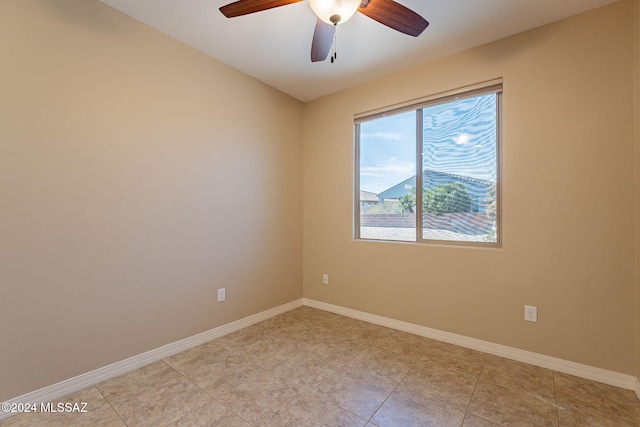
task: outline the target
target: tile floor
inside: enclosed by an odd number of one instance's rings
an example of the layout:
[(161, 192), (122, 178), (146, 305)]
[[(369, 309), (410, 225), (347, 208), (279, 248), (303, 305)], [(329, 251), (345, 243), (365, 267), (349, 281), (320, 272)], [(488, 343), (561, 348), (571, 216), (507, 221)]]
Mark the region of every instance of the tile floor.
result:
[(63, 398), (59, 402), (87, 402), (88, 413), (23, 414), (0, 421), (0, 427), (29, 426), (199, 426), (239, 427), (262, 426), (365, 426), (369, 427), (446, 426), (484, 427), (499, 426), (640, 426), (640, 403), (633, 392), (493, 356), (307, 307), (302, 307)]

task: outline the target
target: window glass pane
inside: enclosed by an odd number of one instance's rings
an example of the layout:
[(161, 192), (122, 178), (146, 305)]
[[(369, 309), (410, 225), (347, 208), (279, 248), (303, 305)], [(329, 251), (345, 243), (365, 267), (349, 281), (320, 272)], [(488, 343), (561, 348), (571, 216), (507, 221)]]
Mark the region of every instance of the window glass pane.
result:
[(416, 111), (410, 111), (361, 123), (359, 133), (359, 169), (360, 197), (359, 201), (360, 219), (360, 238), (389, 240), (416, 241), (416, 219), (415, 208), (411, 193), (415, 194), (416, 176)]
[(423, 109), (423, 142), (422, 146), (423, 160), (423, 221), (422, 238), (432, 240), (479, 242), (497, 242), (496, 220), (497, 146), (497, 94), (489, 94), (435, 105)]

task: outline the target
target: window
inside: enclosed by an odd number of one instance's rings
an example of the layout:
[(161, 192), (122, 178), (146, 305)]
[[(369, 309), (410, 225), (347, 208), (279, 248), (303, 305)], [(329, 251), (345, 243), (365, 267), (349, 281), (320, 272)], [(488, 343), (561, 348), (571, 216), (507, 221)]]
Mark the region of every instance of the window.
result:
[(497, 246), (500, 242), (500, 172), (499, 161), (501, 94), (502, 82), (493, 82), (482, 87), (469, 88), (389, 110), (371, 113), (356, 118), (356, 170), (355, 237), (359, 239), (448, 243)]

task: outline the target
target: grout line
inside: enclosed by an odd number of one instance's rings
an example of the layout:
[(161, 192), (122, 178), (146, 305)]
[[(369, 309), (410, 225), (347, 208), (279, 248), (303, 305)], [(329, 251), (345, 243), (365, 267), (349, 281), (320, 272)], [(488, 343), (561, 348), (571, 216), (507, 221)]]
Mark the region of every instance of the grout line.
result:
[(462, 424), (463, 425), (466, 420), (468, 415), (469, 415), (469, 410), (479, 383), (483, 371), (485, 367), (486, 362), (488, 355), (487, 353), (484, 353), (484, 358), (482, 367), (478, 376), (475, 383), (473, 392), (470, 399), (466, 409), (465, 411), (465, 415), (463, 419)]
[[(369, 423), (373, 423), (372, 419), (376, 415), (391, 396), (398, 388), (404, 379), (408, 376), (412, 369), (416, 367), (416, 366), (432, 346), (434, 342), (430, 342), (428, 346), (410, 367), (400, 380), (399, 380), (394, 388), (383, 401), (376, 410), (372, 414), (367, 421)], [(381, 349), (386, 351), (386, 349)]]
[(560, 427), (559, 412), (558, 397), (556, 383), (556, 372), (552, 370), (552, 375), (554, 391), (554, 397), (556, 409), (556, 413), (558, 424)]
[[(175, 368), (169, 363), (165, 361), (168, 357), (160, 360), (165, 364), (175, 371), (177, 373), (188, 381), (206, 394), (212, 399), (223, 407), (232, 414), (242, 419), (250, 425), (253, 426), (253, 424), (247, 420), (241, 415), (236, 412), (230, 408), (225, 404), (212, 395), (198, 384), (192, 379), (188, 376), (182, 373)], [(236, 353), (224, 348), (233, 356), (237, 355)], [(226, 415), (218, 421), (222, 421), (227, 418), (228, 415)], [(216, 338), (208, 342), (213, 342), (219, 338)], [(179, 419), (174, 422), (180, 421), (184, 416)], [(207, 404), (197, 408), (198, 410)], [(186, 350), (179, 354), (186, 352), (190, 350)]]
[(378, 407), (371, 415), (367, 420), (367, 423), (372, 422), (373, 417), (379, 412), (382, 407), (397, 389), (400, 383), (399, 381), (387, 396)]
[(100, 384), (97, 384), (93, 386), (107, 403), (121, 420), (125, 426), (129, 427), (128, 426), (127, 422), (123, 419), (122, 415), (118, 412), (110, 401), (100, 390), (97, 386)]
[[(163, 359), (162, 361), (184, 378), (206, 394), (213, 400), (222, 406), (228, 411), (242, 419), (250, 425), (252, 426), (254, 425), (239, 414), (230, 408), (225, 404), (212, 395), (193, 380), (186, 375), (181, 373), (175, 368), (168, 363)], [(226, 415), (218, 421), (222, 421), (227, 418), (228, 415)], [(201, 408), (207, 404), (195, 409), (197, 410)], [(179, 419), (174, 422), (180, 421), (184, 416)], [(236, 355), (233, 352), (232, 355)]]

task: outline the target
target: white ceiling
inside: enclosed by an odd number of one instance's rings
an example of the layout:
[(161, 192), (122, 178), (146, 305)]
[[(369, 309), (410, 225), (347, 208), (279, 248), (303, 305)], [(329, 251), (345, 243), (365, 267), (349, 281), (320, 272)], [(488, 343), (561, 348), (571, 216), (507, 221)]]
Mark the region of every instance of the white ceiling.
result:
[(225, 18), (218, 9), (232, 0), (100, 0), (105, 3), (241, 71), (302, 101), (308, 101), (398, 71), (441, 57), (527, 30), (611, 3), (617, 0), (396, 0), (426, 18), (431, 24), (420, 37), (414, 38), (390, 29), (358, 13), (337, 28), (337, 61), (333, 64), (329, 61), (311, 63), (310, 48), (316, 20), (306, 1), (230, 19)]

